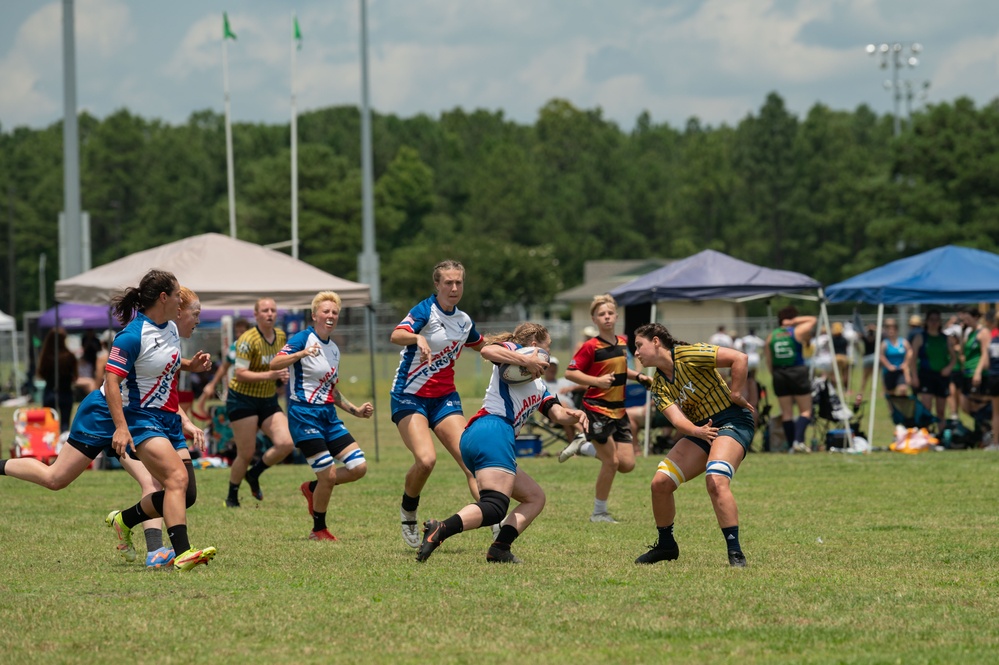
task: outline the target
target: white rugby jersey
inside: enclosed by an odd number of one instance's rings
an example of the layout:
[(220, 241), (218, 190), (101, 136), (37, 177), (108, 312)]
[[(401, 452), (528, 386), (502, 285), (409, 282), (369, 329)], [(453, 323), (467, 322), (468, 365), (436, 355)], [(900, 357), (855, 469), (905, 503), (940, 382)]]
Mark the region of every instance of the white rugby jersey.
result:
[(317, 356), (308, 355), (298, 360), (290, 366), (292, 375), (290, 399), (296, 402), (315, 404), (332, 404), (334, 400), (334, 388), (339, 379), (338, 370), (340, 359), (340, 351), (333, 340), (323, 341), (316, 333), (312, 326), (293, 335), (278, 354), (287, 356), (299, 352), (316, 344), (320, 346), (321, 353)]
[(411, 394), (423, 397), (440, 397), (455, 391), (454, 378), (454, 364), (465, 346), (476, 347), (482, 343), (482, 337), (467, 314), (456, 308), (451, 312), (444, 311), (438, 304), (434, 295), (413, 307), (405, 318), (396, 327), (425, 337), (431, 350), (431, 360), (426, 363), (420, 361), (419, 351), (416, 344), (409, 345), (400, 352), (401, 360), (391, 391), (397, 394)]
[(113, 340), (105, 370), (124, 378), (121, 385), (123, 407), (135, 409), (159, 409), (171, 412), (178, 412), (178, 394), (176, 388), (176, 376), (181, 364), (181, 349), (178, 329), (173, 321), (158, 325), (142, 313), (137, 313), (135, 317)]
[[(482, 408), (469, 420), (468, 425), (478, 418), (488, 414), (501, 416), (512, 425), (516, 434), (535, 411), (547, 400), (557, 399), (550, 394), (542, 378), (517, 385), (510, 385), (500, 379), (500, 366), (494, 365)], [(506, 342), (501, 345), (510, 350), (517, 350), (521, 346), (511, 342)]]

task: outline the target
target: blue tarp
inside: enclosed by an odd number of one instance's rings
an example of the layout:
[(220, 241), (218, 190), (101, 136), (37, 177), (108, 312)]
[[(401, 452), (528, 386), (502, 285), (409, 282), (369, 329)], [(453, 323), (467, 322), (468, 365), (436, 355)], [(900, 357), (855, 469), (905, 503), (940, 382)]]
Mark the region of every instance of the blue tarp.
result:
[(764, 297), (775, 294), (821, 289), (821, 283), (807, 276), (796, 272), (770, 269), (740, 260), (714, 250), (705, 250), (685, 259), (676, 261), (614, 289), (611, 293), (619, 305), (623, 306), (674, 300), (736, 299), (741, 298)]
[(877, 304), (969, 303), (999, 300), (999, 255), (974, 249), (949, 245), (886, 264), (826, 288), (825, 295), (830, 302), (859, 302)]

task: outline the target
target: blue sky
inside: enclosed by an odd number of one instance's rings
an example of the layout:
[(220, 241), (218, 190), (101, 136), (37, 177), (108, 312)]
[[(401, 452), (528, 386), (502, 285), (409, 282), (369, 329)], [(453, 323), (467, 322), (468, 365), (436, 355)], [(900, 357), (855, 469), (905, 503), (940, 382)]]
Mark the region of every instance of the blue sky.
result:
[[(868, 42), (922, 43), (919, 66), (900, 73), (917, 88), (930, 81), (926, 103), (938, 103), (969, 95), (980, 107), (999, 96), (999, 11), (994, 0), (614, 0), (368, 0), (371, 100), (376, 111), (408, 117), (422, 112), (434, 116), (453, 108), (501, 110), (516, 122), (531, 123), (546, 100), (561, 96), (581, 108), (602, 108), (604, 115), (629, 130), (641, 111), (679, 128), (693, 115), (709, 124), (734, 123), (759, 109), (769, 91), (777, 91), (799, 117), (817, 102), (848, 111), (865, 102), (880, 114), (892, 112), (892, 96), (882, 85), (891, 74), (863, 51)], [(122, 106), (142, 116), (182, 124), (193, 111), (223, 108), (221, 52), (222, 11), (227, 11), (238, 42), (228, 42), (233, 119), (267, 123), (289, 122), (290, 12), (297, 11), (305, 42), (298, 56), (298, 109), (360, 103), (359, 0), (174, 0), (165, 3), (142, 0), (76, 0), (77, 92), (78, 106), (102, 118)], [(0, 5), (0, 129), (48, 126), (62, 116), (61, 0), (1, 0)]]

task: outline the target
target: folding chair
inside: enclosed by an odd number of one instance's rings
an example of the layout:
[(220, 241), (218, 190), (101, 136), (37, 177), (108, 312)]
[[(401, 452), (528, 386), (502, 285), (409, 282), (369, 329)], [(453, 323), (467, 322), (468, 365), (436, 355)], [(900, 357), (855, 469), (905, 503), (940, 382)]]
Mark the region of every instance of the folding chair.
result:
[[(846, 432), (839, 426), (847, 422), (855, 434), (860, 430), (853, 424), (854, 413), (844, 405), (834, 387), (827, 377), (813, 379), (812, 387), (813, 417), (812, 421), (813, 431), (813, 450), (817, 449), (820, 441), (828, 450), (831, 438), (836, 443), (840, 443)], [(834, 447), (845, 447), (840, 444)]]
[(537, 452), (555, 443), (559, 443), (559, 448), (564, 447), (570, 441), (566, 438), (565, 433), (561, 426), (552, 422), (538, 412), (535, 412), (523, 425), (517, 439), (536, 438), (540, 443), (540, 448)]
[(60, 417), (57, 410), (47, 407), (19, 408), (14, 411), (13, 416), (15, 432), (14, 444), (10, 450), (10, 458), (32, 457), (50, 465), (57, 458), (60, 433)]
[(909, 428), (928, 428), (938, 422), (936, 416), (914, 396), (885, 395), (891, 410), (891, 416), (893, 424)]

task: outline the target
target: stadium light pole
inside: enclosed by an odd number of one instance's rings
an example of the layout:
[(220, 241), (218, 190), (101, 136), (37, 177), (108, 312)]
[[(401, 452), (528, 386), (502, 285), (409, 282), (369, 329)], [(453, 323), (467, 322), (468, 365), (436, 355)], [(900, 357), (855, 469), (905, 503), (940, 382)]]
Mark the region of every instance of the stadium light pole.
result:
[[(899, 72), (907, 67), (914, 68), (919, 64), (918, 54), (922, 52), (922, 45), (917, 42), (908, 43), (894, 42), (895, 43), (868, 44), (865, 51), (871, 56), (880, 56), (880, 69), (891, 69), (891, 79), (884, 80), (884, 88), (892, 94), (893, 100), (893, 112), (894, 116), (893, 131), (894, 136), (899, 136), (901, 132), (900, 108), (903, 95), (903, 85), (899, 80)], [(911, 82), (906, 82), (907, 89), (911, 90)], [(907, 97), (911, 103), (911, 92)], [(929, 87), (927, 82), (924, 87)]]
[(65, 244), (61, 255), (65, 256), (65, 264), (60, 266), (60, 278), (65, 279), (81, 274), (83, 261), (82, 252), (83, 243), (79, 163), (79, 148), (76, 91), (75, 38), (75, 19), (74, 0), (63, 0), (63, 73), (64, 115), (63, 132), (64, 182), (63, 231), (61, 238)]
[(358, 263), (358, 270), (360, 281), (369, 285), (372, 304), (378, 304), (380, 300), (380, 288), (379, 261), (375, 246), (374, 212), (373, 201), (373, 170), (371, 125), (369, 93), (369, 77), (366, 10), (366, 0), (359, 0), (360, 12), (361, 85), (362, 89), (361, 112), (362, 205), (362, 251)]

